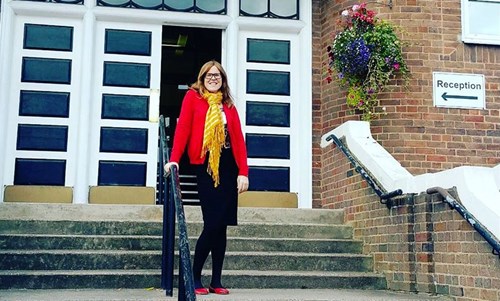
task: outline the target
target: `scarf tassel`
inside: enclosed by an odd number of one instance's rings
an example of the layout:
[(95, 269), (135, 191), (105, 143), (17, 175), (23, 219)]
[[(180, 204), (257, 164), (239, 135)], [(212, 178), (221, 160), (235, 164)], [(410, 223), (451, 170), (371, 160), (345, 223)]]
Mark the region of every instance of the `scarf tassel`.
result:
[(219, 107), (222, 101), (222, 93), (218, 92), (219, 93), (206, 93), (202, 96), (207, 100), (209, 107), (207, 113), (205, 123), (204, 136), (201, 157), (205, 156), (206, 153), (209, 152), (209, 160), (207, 168), (207, 171), (214, 181), (214, 187), (218, 186), (220, 182), (219, 175), (219, 165), (222, 147), (225, 140), (224, 126), (222, 118), (222, 114)]

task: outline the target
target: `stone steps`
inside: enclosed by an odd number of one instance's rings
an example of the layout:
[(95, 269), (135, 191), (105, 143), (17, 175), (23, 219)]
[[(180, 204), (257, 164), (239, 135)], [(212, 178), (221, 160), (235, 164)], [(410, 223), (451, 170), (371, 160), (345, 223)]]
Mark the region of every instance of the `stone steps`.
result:
[[(153, 269), (161, 266), (161, 251), (142, 250), (138, 251), (124, 250), (0, 250), (0, 270), (57, 270), (84, 269), (97, 270), (120, 269)], [(364, 271), (372, 269), (371, 262), (371, 257), (359, 254), (313, 253), (285, 252), (230, 252), (226, 253), (224, 267), (231, 270), (281, 270), (312, 271), (316, 270), (327, 271)], [(207, 262), (207, 268), (211, 267), (210, 262)]]
[[(0, 289), (63, 289), (141, 288), (160, 287), (162, 231), (162, 206), (154, 206), (5, 204), (0, 204)], [(228, 228), (228, 245), (223, 274), (225, 286), (232, 288), (331, 288), (386, 289), (384, 276), (373, 272), (373, 257), (362, 254), (362, 242), (352, 239), (352, 227), (343, 223), (342, 211), (331, 210), (279, 209), (261, 208), (239, 208), (239, 226)], [(203, 228), (199, 207), (185, 206), (190, 248), (193, 252), (196, 239)], [(209, 258), (204, 271), (205, 282), (209, 282), (211, 263)], [(174, 266), (178, 267), (178, 256), (176, 251)]]
[[(137, 269), (131, 270), (63, 270), (47, 271), (43, 270), (31, 271), (22, 270), (0, 271), (0, 289), (23, 289), (27, 288), (46, 289), (62, 288), (81, 289), (88, 288), (91, 283), (93, 289), (107, 288), (140, 288), (159, 287), (161, 273), (158, 269), (142, 270)], [(369, 272), (336, 272), (314, 271), (271, 271), (249, 270), (223, 270), (224, 283), (227, 287), (243, 289), (248, 288), (289, 288), (312, 289), (337, 288), (346, 289), (352, 288), (359, 289), (385, 289), (385, 280), (377, 274)], [(210, 271), (203, 275), (203, 282), (209, 283)], [(174, 284), (179, 280), (175, 276)]]
[[(21, 250), (25, 249), (34, 250), (70, 249), (91, 250), (161, 250), (162, 236), (120, 235), (71, 235), (39, 234), (0, 234), (0, 250), (17, 249)], [(298, 238), (230, 237), (227, 246), (227, 251), (286, 251), (325, 253), (361, 253), (362, 242), (349, 239), (320, 239)], [(189, 241), (190, 246), (194, 246), (196, 242), (196, 238), (190, 238)]]
[[(31, 220), (27, 221), (19, 220), (8, 220), (0, 222), (0, 234), (21, 234), (25, 233), (34, 234), (48, 234), (59, 235), (63, 234), (88, 235), (133, 235), (160, 236), (162, 232), (162, 223), (151, 221), (57, 221)], [(344, 225), (314, 224), (301, 224), (293, 223), (283, 224), (264, 222), (240, 222), (238, 227), (228, 227), (228, 236), (245, 237), (291, 238), (298, 238), (305, 237), (309, 238), (340, 239), (348, 239), (352, 238), (352, 229), (348, 226)], [(189, 222), (188, 233), (189, 238), (198, 236), (201, 231), (203, 226), (202, 222)]]
[[(74, 221), (154, 221), (161, 222), (163, 218), (162, 206), (140, 205), (106, 205), (98, 204), (94, 205), (80, 204), (47, 204), (33, 203), (29, 204), (23, 203), (0, 203), (0, 220), (17, 220)], [(326, 224), (344, 224), (344, 217), (341, 210), (310, 209), (274, 208), (262, 208), (240, 207), (238, 210), (238, 220), (241, 222), (252, 221), (250, 222), (295, 223)], [(184, 206), (185, 216), (187, 221), (202, 221), (201, 214), (198, 206)]]

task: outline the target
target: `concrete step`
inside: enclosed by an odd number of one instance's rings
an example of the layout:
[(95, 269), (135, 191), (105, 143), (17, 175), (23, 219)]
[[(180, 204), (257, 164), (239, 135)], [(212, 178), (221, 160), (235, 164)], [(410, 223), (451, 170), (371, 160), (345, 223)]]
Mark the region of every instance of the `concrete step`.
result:
[[(0, 250), (0, 270), (101, 270), (124, 269), (154, 269), (161, 266), (161, 251), (100, 250)], [(243, 270), (247, 269), (265, 271), (271, 270), (282, 271), (288, 270), (295, 271), (351, 271), (360, 272), (372, 270), (372, 257), (358, 254), (330, 254), (283, 252), (227, 252), (224, 264), (225, 269), (234, 270)], [(209, 259), (206, 266), (211, 269), (211, 263)], [(178, 257), (177, 257), (174, 263), (178, 263)]]
[[(81, 221), (37, 220), (0, 220), (0, 234), (63, 234), (68, 235), (72, 234), (79, 235), (137, 235), (160, 236), (162, 233), (162, 223), (149, 221)], [(326, 224), (312, 224), (308, 223), (304, 224), (292, 223), (285, 224), (279, 223), (240, 222), (238, 227), (228, 227), (228, 236), (241, 237), (294, 238), (342, 239), (348, 239), (352, 238), (352, 227), (345, 225), (334, 224), (330, 225)], [(197, 237), (202, 230), (203, 226), (203, 222), (190, 222), (188, 225), (188, 237)]]
[[(319, 301), (368, 301), (399, 301), (403, 300), (408, 301), (453, 301), (452, 297), (434, 296), (423, 293), (406, 293), (382, 290), (340, 289), (310, 289), (306, 290), (294, 288), (295, 289), (231, 289), (229, 296), (223, 296), (212, 294), (201, 296), (197, 296), (197, 300), (203, 301), (220, 300), (243, 301)], [(170, 301), (178, 300), (178, 293), (175, 289), (172, 297), (165, 296), (165, 291), (157, 288), (139, 289), (71, 289), (49, 290), (4, 290), (0, 291), (0, 295), (3, 301), (33, 300), (42, 301), (64, 300), (81, 301), (151, 301), (155, 300)]]
[[(160, 287), (162, 217), (162, 206), (75, 205), (19, 204), (0, 204), (0, 289), (118, 288)], [(386, 287), (384, 275), (373, 273), (372, 256), (361, 255), (362, 243), (352, 239), (352, 227), (344, 224), (342, 211), (330, 210), (250, 208), (239, 208), (239, 226), (228, 228), (228, 249), (224, 265), (224, 282), (228, 287), (247, 288), (351, 288), (382, 289)], [(203, 226), (199, 207), (185, 207), (191, 251)], [(211, 263), (209, 258), (205, 270), (210, 271)], [(178, 255), (173, 265), (178, 266)], [(208, 273), (203, 280), (209, 282)]]
[[(36, 271), (0, 271), (0, 289), (35, 289), (88, 288), (88, 284), (92, 283), (94, 289), (105, 288), (137, 288), (160, 287), (160, 271), (156, 269), (152, 270), (120, 270), (68, 270), (46, 271), (42, 270)], [(336, 288), (346, 289), (350, 288), (363, 289), (385, 289), (386, 285), (383, 275), (372, 273), (304, 271), (266, 271), (244, 270), (223, 270), (224, 285), (229, 288), (236, 287), (240, 289), (251, 288), (263, 289), (268, 288), (298, 288), (303, 289)], [(203, 283), (210, 283), (210, 273), (203, 274)], [(176, 276), (173, 283), (179, 283)]]
[[(93, 205), (89, 204), (44, 204), (0, 203), (0, 220), (62, 220), (79, 221), (83, 220), (90, 221), (108, 221), (112, 220), (127, 221), (155, 221), (159, 222), (163, 220), (163, 206), (159, 205), (105, 205), (97, 204)], [(239, 222), (287, 223), (310, 224), (344, 224), (344, 215), (342, 210), (318, 209), (269, 208), (261, 208), (239, 207), (238, 212)], [(200, 206), (184, 206), (185, 216), (188, 222), (202, 221)]]
[[(23, 249), (32, 250), (80, 249), (81, 250), (161, 250), (162, 236), (128, 235), (73, 235), (19, 234), (0, 234), (0, 249), (7, 250)], [(337, 253), (361, 253), (362, 242), (346, 239), (316, 239), (294, 238), (270, 238), (228, 237), (227, 251), (269, 251), (292, 252)], [(196, 243), (196, 238), (190, 238), (189, 244), (192, 249)]]

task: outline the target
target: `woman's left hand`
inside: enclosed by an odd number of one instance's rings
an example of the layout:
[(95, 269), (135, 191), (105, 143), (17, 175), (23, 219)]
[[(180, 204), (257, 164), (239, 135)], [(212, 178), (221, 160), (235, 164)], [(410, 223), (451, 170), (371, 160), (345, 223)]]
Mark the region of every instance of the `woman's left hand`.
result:
[(237, 185), (238, 193), (240, 193), (244, 192), (248, 190), (249, 182), (248, 177), (240, 175), (237, 178)]

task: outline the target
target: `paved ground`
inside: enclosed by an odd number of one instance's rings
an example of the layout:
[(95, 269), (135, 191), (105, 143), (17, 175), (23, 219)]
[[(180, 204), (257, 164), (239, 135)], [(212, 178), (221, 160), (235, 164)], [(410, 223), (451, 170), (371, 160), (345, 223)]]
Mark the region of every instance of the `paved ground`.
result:
[[(328, 290), (320, 289), (302, 290), (280, 289), (259, 290), (251, 289), (233, 289), (229, 295), (223, 296), (212, 294), (205, 296), (198, 296), (197, 300), (257, 301), (336, 301), (340, 300), (349, 301), (360, 300), (367, 301), (374, 300), (372, 301), (415, 300), (430, 300), (449, 301), (453, 299), (445, 297), (430, 296), (425, 294), (411, 294), (386, 291), (342, 290)], [(174, 297), (166, 297), (164, 290), (154, 289), (122, 289), (90, 290), (86, 289), (78, 290), (70, 289), (72, 290), (0, 290), (0, 301), (170, 301), (177, 300), (177, 292), (174, 293)]]

